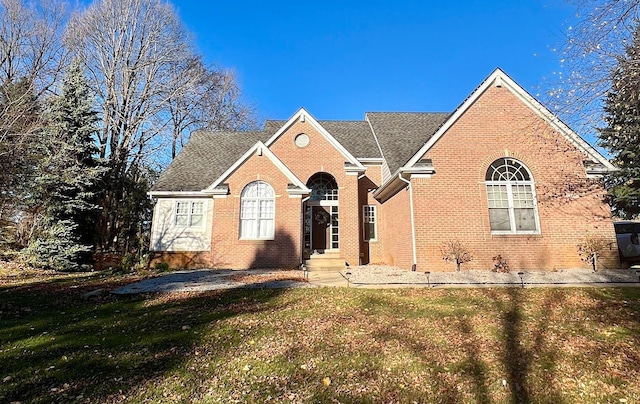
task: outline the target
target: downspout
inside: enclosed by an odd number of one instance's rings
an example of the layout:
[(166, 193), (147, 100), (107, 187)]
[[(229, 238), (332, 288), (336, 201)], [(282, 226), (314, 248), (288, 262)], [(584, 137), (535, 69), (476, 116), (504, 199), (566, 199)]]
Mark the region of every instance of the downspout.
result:
[(411, 224), (412, 248), (413, 262), (412, 271), (416, 271), (417, 267), (417, 262), (415, 228), (414, 210), (413, 197), (411, 182), (407, 180), (402, 176), (402, 172), (398, 173), (398, 178), (402, 181), (408, 184), (409, 191), (410, 195), (410, 202)]
[(301, 231), (302, 231), (301, 235), (300, 244), (300, 263), (299, 268), (304, 270), (306, 274), (306, 270), (304, 262), (304, 234), (305, 224), (304, 222), (305, 218), (305, 214), (304, 203), (310, 199), (311, 195), (301, 199)]

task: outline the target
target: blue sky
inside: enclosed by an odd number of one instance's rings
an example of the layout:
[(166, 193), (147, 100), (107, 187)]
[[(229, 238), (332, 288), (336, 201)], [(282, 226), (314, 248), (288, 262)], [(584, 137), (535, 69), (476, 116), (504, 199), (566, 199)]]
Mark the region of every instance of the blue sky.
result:
[(263, 118), (287, 119), (302, 106), (318, 119), (361, 120), (367, 111), (406, 111), (451, 112), (498, 66), (534, 96), (545, 90), (559, 68), (559, 55), (551, 50), (560, 45), (575, 10), (561, 0), (409, 1), (402, 0), (388, 1), (221, 1), (209, 2), (174, 0), (174, 4), (185, 24), (195, 37), (198, 48), (209, 61), (235, 70), (246, 99), (255, 106)]

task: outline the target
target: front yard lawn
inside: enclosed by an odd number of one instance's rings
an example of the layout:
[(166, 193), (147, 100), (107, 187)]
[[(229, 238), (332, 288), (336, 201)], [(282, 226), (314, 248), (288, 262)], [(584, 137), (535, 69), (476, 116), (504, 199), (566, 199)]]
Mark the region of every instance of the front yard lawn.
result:
[(502, 402), (640, 402), (640, 288), (442, 289), (351, 289), (231, 290), (194, 294), (119, 296), (108, 295), (87, 299), (82, 297), (87, 291), (118, 286), (130, 279), (102, 273), (91, 276), (36, 277), (0, 281), (0, 402), (258, 402), (339, 402), (343, 403)]

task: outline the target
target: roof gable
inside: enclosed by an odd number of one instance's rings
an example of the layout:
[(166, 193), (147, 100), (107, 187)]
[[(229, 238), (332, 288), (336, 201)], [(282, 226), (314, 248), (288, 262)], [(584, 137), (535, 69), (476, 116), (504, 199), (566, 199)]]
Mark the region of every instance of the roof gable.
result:
[(207, 188), (202, 191), (206, 193), (214, 192), (216, 188), (222, 185), (225, 180), (254, 155), (256, 154), (267, 157), (288, 179), (296, 187), (294, 188), (303, 193), (309, 193), (310, 191), (302, 181), (296, 177), (290, 169), (272, 152), (269, 149), (265, 144), (260, 141), (258, 141), (237, 160), (221, 175), (211, 184)]
[[(317, 122), (354, 156), (359, 160), (366, 159), (378, 159), (382, 157), (380, 150), (372, 132), (369, 123), (365, 121), (325, 120), (321, 120)], [(286, 124), (287, 121), (281, 120), (267, 120), (265, 123), (265, 132), (273, 134)]]
[(434, 133), (449, 117), (450, 113), (386, 112), (367, 112), (365, 118), (369, 123), (382, 152), (382, 156), (387, 163), (391, 172), (395, 172), (400, 167), (404, 165), (413, 155)]
[(333, 136), (316, 120), (303, 108), (299, 108), (301, 109), (295, 114), (278, 130), (264, 143), (268, 148), (277, 141), (284, 132), (299, 120), (302, 122), (306, 122), (316, 129), (326, 140), (344, 156), (348, 163), (350, 163), (360, 168), (364, 168), (360, 162)]
[(408, 169), (414, 167), (422, 157), (447, 131), (476, 101), (490, 86), (494, 85), (507, 88), (519, 99), (539, 116), (560, 133), (573, 145), (587, 156), (593, 161), (601, 164), (609, 170), (615, 170), (615, 167), (601, 154), (565, 124), (550, 111), (500, 69), (498, 67), (490, 76), (485, 79), (449, 117), (414, 155), (409, 160), (403, 167)]
[(266, 134), (262, 132), (209, 132), (199, 131), (193, 133), (190, 139), (173, 161), (163, 172), (150, 190), (151, 194), (163, 192), (199, 192), (206, 188), (229, 168), (229, 162), (237, 160), (248, 149), (257, 142), (266, 138)]

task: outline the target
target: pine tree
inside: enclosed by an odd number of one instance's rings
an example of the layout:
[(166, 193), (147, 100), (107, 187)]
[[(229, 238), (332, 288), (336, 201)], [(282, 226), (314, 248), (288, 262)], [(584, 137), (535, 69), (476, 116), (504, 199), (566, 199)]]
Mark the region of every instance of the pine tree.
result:
[(48, 122), (44, 130), (41, 145), (43, 152), (38, 174), (34, 182), (33, 201), (41, 206), (37, 222), (39, 231), (30, 244), (23, 252), (26, 261), (35, 266), (41, 266), (58, 270), (70, 270), (89, 262), (94, 241), (95, 224), (98, 207), (95, 202), (96, 196), (96, 186), (105, 169), (96, 158), (98, 151), (95, 137), (97, 128), (98, 117), (92, 106), (92, 98), (80, 64), (76, 60), (71, 66), (62, 84), (61, 94), (53, 98), (47, 113)]
[(640, 24), (634, 32), (631, 43), (626, 46), (624, 55), (619, 56), (617, 67), (610, 73), (611, 88), (606, 95), (604, 109), (604, 117), (605, 127), (599, 130), (599, 145), (607, 149), (612, 156), (614, 164), (619, 168), (618, 172), (612, 174), (607, 178), (608, 200), (617, 216), (629, 219), (637, 218), (640, 213)]

